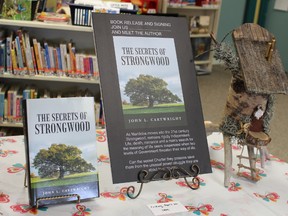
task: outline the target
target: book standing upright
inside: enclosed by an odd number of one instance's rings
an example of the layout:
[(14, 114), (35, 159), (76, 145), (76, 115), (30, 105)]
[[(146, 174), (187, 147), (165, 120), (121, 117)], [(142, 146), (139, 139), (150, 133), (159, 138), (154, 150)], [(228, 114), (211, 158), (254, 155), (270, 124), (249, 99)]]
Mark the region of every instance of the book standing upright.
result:
[[(24, 101), (25, 127), (25, 135), (27, 162), (29, 198), (31, 206), (35, 206), (47, 204), (54, 204), (62, 202), (75, 200), (74, 196), (78, 197), (82, 200), (99, 196), (98, 181), (96, 142), (96, 136), (94, 106), (94, 98), (90, 97), (58, 98), (36, 99), (28, 99)], [(52, 199), (59, 197), (61, 199)]]

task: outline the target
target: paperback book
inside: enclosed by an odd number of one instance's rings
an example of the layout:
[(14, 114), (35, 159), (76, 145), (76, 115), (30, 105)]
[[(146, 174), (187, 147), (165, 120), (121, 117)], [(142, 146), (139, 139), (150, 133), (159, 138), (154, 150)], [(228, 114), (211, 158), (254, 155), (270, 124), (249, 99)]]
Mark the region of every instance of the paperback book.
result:
[(70, 98), (25, 99), (23, 104), (25, 120), (24, 125), (26, 149), (28, 178), (28, 185), (30, 205), (35, 206), (53, 204), (76, 200), (78, 196), (82, 200), (99, 197), (99, 191), (98, 172), (96, 164), (97, 162), (94, 102), (94, 97), (73, 97)]
[(148, 176), (152, 176), (162, 169), (172, 169), (176, 166), (189, 171), (192, 165), (198, 165), (202, 174), (211, 172), (211, 167), (202, 111), (187, 21), (185, 17), (172, 17), (118, 14), (101, 14), (93, 13), (92, 19), (98, 62), (103, 103), (111, 163), (113, 183), (119, 183), (137, 181), (139, 174), (143, 171), (148, 172)]

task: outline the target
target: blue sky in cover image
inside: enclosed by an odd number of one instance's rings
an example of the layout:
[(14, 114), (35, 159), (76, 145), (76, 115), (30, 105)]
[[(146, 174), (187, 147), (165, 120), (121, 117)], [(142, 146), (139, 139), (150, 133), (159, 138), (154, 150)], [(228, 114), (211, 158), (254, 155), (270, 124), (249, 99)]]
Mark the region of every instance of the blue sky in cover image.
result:
[[(132, 37), (114, 36), (113, 39), (114, 44), (116, 61), (118, 72), (119, 82), (122, 101), (125, 100), (128, 102), (130, 102), (129, 98), (124, 93), (125, 86), (130, 79), (136, 79), (140, 74), (149, 75), (162, 79), (168, 84), (167, 89), (178, 96), (184, 105), (183, 95), (180, 78), (179, 71), (178, 63), (175, 46), (174, 39), (172, 38), (158, 38), (136, 37)], [(163, 65), (122, 65), (121, 56), (130, 56), (132, 55), (124, 55), (122, 47), (127, 47), (135, 49), (136, 48), (155, 48), (159, 51), (157, 57), (168, 57), (170, 62), (169, 66)], [(160, 55), (159, 52), (160, 49), (165, 49), (165, 55)], [(133, 57), (141, 56), (134, 53)], [(155, 55), (144, 55), (147, 56), (157, 56)]]

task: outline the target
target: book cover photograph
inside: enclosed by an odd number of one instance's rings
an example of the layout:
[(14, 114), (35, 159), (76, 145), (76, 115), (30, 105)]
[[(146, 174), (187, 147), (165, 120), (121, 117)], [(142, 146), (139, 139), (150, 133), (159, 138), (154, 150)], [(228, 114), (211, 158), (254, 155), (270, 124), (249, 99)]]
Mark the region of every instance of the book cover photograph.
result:
[(82, 200), (99, 197), (99, 188), (97, 164), (96, 139), (94, 104), (94, 97), (74, 97), (72, 98), (62, 98), (30, 99), (24, 100), (23, 105), (25, 117), (24, 125), (27, 161), (29, 199), (31, 206), (53, 204), (70, 201), (74, 201), (78, 198)]
[(145, 16), (119, 14), (115, 15), (105, 14), (92, 14), (93, 29), (100, 76), (101, 89), (111, 164), (113, 183), (119, 183), (137, 181), (139, 172), (144, 170), (152, 175), (160, 169), (166, 168), (170, 169), (177, 166), (189, 171), (192, 165), (197, 165), (203, 174), (211, 172), (211, 168), (201, 105), (188, 27), (186, 19), (179, 17)]
[[(144, 128), (149, 127), (151, 128), (170, 125), (172, 126), (187, 125), (181, 82), (180, 81), (179, 70), (177, 62), (170, 63), (171, 59), (176, 59), (176, 53), (174, 40), (170, 38), (148, 38), (144, 37), (139, 40), (139, 37), (129, 37), (128, 41), (126, 37), (113, 37), (119, 81), (122, 106), (125, 124), (125, 127), (130, 129), (137, 128)], [(140, 48), (144, 44), (149, 44), (149, 48)]]

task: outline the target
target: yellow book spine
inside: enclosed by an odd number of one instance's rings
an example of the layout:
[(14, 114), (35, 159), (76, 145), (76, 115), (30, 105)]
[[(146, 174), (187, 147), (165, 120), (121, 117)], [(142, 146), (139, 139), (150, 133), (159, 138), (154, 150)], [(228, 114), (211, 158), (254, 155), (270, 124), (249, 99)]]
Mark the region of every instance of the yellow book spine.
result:
[(11, 54), (12, 68), (15, 74), (16, 73), (20, 70), (19, 69), (17, 63), (16, 53), (15, 52), (14, 48), (12, 48), (11, 51), (10, 56)]
[(33, 43), (34, 51), (36, 62), (38, 73), (39, 74), (41, 74), (43, 69), (41, 63), (40, 59), (40, 55), (37, 41), (36, 39), (33, 39)]

